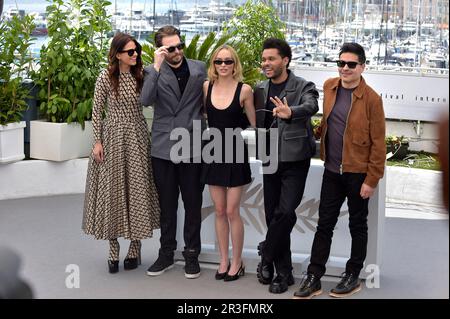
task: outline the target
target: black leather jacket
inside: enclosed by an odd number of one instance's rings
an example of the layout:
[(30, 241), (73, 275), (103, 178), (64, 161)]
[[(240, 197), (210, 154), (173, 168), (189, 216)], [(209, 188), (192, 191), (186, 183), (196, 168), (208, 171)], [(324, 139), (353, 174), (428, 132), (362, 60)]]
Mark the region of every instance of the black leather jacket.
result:
[[(311, 122), (311, 117), (318, 112), (318, 99), (319, 95), (313, 82), (309, 82), (302, 78), (294, 75), (294, 73), (288, 70), (289, 76), (285, 88), (278, 97), (282, 100), (285, 96), (288, 104), (292, 111), (292, 116), (289, 120), (285, 120), (277, 118), (278, 130), (278, 160), (281, 162), (288, 162), (304, 160), (312, 157), (315, 153), (315, 140), (313, 134)], [(269, 87), (269, 79), (256, 85), (254, 91), (254, 101), (256, 110), (265, 109)], [(260, 112), (256, 111), (256, 124), (257, 128), (264, 128), (265, 118), (267, 112)], [(261, 137), (258, 133), (257, 138)]]

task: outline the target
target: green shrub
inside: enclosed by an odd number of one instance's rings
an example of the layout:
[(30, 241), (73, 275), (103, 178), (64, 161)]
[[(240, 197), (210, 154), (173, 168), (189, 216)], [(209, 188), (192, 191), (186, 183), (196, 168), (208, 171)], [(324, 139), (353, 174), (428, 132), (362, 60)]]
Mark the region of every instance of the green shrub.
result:
[(112, 28), (105, 8), (112, 3), (104, 0), (48, 0), (52, 4), (47, 7), (48, 31), (49, 43), (41, 49), (40, 69), (34, 75), (34, 80), (41, 88), (39, 95), (41, 101), (40, 108), (48, 121), (60, 123), (65, 122), (69, 123), (76, 121), (84, 127), (84, 121), (91, 119), (93, 97), (96, 79), (102, 69), (106, 67), (108, 48), (107, 34)]
[(27, 108), (26, 100), (29, 96), (29, 89), (22, 85), (24, 79), (28, 77), (28, 72), (32, 59), (29, 53), (29, 48), (34, 38), (30, 35), (35, 27), (32, 16), (26, 15), (24, 17), (18, 16), (13, 16), (11, 20), (0, 21), (0, 117), (0, 125), (5, 125), (9, 123), (18, 122), (22, 119), (22, 114)]
[(259, 68), (261, 60), (262, 44), (268, 38), (273, 37), (281, 39), (285, 38), (283, 31), (287, 26), (280, 20), (271, 0), (267, 1), (255, 0), (248, 0), (245, 4), (239, 7), (232, 18), (224, 23), (224, 33), (236, 39), (245, 44), (248, 49), (249, 61), (254, 67)]

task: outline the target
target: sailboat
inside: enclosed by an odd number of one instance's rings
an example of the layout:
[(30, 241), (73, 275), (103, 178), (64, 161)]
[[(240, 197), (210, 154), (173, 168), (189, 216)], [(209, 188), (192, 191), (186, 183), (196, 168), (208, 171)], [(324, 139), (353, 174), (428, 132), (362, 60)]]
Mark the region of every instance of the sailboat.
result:
[(139, 9), (134, 5), (133, 0), (130, 0), (130, 5), (129, 10), (125, 10), (125, 12), (118, 11), (117, 0), (115, 0), (114, 9), (111, 19), (112, 24), (114, 32), (122, 32), (130, 34), (135, 37), (139, 40), (148, 36), (153, 32), (152, 17), (146, 13), (146, 8), (147, 0), (144, 1), (143, 6), (139, 5)]

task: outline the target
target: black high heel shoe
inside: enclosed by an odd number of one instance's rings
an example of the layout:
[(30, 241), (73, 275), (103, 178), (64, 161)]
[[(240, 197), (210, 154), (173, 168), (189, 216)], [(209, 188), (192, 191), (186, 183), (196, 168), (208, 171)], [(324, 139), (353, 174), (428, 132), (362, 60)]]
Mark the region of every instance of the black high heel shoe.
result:
[(224, 279), (224, 281), (233, 281), (239, 279), (240, 277), (245, 275), (245, 267), (241, 261), (241, 265), (239, 269), (235, 275), (230, 275), (227, 273)]
[(141, 265), (141, 245), (139, 245), (138, 254), (138, 256), (134, 258), (125, 258), (124, 263), (124, 269), (126, 270), (130, 270), (135, 269), (139, 266), (137, 265)]
[(215, 278), (217, 280), (224, 280), (224, 279), (226, 276), (231, 266), (231, 264), (229, 263), (226, 271), (222, 273), (219, 273), (218, 270), (216, 271)]
[(119, 263), (118, 259), (117, 261), (108, 260), (108, 265), (109, 273), (117, 273), (119, 270)]

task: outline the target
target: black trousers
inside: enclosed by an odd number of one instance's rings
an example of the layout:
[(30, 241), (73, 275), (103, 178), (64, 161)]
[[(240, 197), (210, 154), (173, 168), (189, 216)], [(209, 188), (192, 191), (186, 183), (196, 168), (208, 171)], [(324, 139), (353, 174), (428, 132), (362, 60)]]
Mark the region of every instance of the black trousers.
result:
[(349, 212), (349, 226), (352, 239), (351, 248), (351, 254), (350, 258), (346, 264), (346, 272), (354, 274), (358, 276), (363, 266), (367, 251), (368, 231), (367, 219), (368, 213), (368, 205), (369, 199), (363, 199), (360, 195), (360, 190), (366, 176), (364, 173), (348, 173), (340, 174), (325, 170), (323, 176), (319, 209), (319, 220), (312, 247), (311, 258), (310, 264), (307, 271), (319, 277), (324, 275), (326, 269), (325, 265), (329, 257), (334, 227), (337, 223), (341, 207), (347, 197), (348, 210)]
[(292, 271), (292, 262), (290, 246), (291, 244), (291, 232), (297, 220), (296, 209), (299, 205), (303, 196), (308, 172), (310, 165), (310, 159), (296, 162), (280, 162), (277, 171), (273, 174), (266, 174), (263, 176), (264, 188), (264, 200), (266, 223), (268, 227), (264, 246), (263, 255), (267, 262), (274, 262), (277, 273), (281, 273), (285, 274)]
[(157, 158), (152, 158), (153, 173), (160, 203), (161, 213), (160, 221), (161, 225), (161, 235), (160, 239), (161, 247), (160, 251), (165, 254), (172, 255), (177, 246), (176, 236), (177, 220), (178, 199), (181, 192), (185, 213), (183, 236), (184, 234), (185, 250), (193, 250), (198, 257), (201, 249), (200, 233), (201, 223), (202, 194), (204, 186), (200, 181), (201, 169), (201, 163), (180, 163), (176, 164), (171, 161)]

